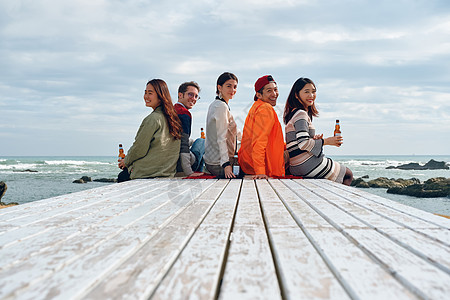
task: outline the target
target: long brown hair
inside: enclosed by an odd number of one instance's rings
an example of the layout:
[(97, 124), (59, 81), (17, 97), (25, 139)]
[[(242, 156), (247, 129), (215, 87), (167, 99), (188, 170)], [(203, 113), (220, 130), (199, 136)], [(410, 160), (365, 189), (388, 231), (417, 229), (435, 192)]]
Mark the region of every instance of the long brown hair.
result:
[(181, 139), (181, 133), (182, 129), (181, 122), (177, 114), (174, 109), (172, 101), (169, 90), (167, 86), (166, 82), (161, 79), (153, 79), (148, 81), (147, 85), (150, 84), (152, 85), (161, 103), (162, 110), (167, 120), (170, 134), (176, 139)]
[(304, 106), (301, 102), (297, 97), (299, 93), (303, 88), (307, 84), (312, 84), (316, 89), (316, 86), (312, 80), (308, 78), (303, 78), (303, 77), (296, 80), (292, 87), (288, 97), (286, 103), (284, 111), (284, 122), (286, 125), (298, 109), (301, 109), (307, 112), (311, 120), (319, 115), (319, 113), (316, 107), (314, 101), (313, 105), (306, 108)]

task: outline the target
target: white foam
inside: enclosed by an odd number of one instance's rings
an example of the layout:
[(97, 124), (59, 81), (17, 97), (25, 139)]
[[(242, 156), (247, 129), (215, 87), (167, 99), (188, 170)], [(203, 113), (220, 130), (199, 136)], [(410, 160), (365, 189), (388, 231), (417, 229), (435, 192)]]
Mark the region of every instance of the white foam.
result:
[(52, 165), (107, 165), (110, 163), (106, 162), (86, 161), (67, 160), (53, 160), (49, 161), (47, 160), (46, 159), (45, 164)]
[(345, 165), (346, 164), (350, 166), (372, 166), (376, 167), (378, 166), (380, 167), (397, 166), (410, 163), (414, 162), (412, 161), (408, 161), (388, 160), (378, 160), (380, 161), (374, 160), (349, 160), (347, 161), (343, 161), (341, 162)]
[(5, 170), (20, 170), (31, 169), (36, 168), (37, 164), (33, 164), (19, 163), (20, 164), (10, 165), (0, 165), (0, 169)]
[(384, 166), (386, 165), (386, 161), (378, 161), (360, 160), (351, 160), (343, 162), (345, 164), (356, 166)]

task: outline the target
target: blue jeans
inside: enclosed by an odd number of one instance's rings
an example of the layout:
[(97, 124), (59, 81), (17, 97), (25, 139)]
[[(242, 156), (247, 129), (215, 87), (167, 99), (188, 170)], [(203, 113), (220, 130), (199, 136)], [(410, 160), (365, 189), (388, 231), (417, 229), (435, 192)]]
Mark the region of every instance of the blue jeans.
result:
[(193, 165), (192, 166), (192, 170), (195, 172), (203, 172), (203, 168), (204, 164), (203, 156), (205, 152), (205, 139), (199, 138), (194, 141), (194, 142), (191, 147), (190, 150), (194, 155), (196, 159)]

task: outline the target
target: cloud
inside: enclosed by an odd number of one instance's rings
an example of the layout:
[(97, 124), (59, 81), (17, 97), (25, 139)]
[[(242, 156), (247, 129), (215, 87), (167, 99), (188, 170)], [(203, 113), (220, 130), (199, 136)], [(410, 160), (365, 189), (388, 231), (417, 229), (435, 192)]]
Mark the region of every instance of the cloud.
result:
[[(301, 1), (287, 0), (177, 1), (111, 0), (57, 1), (53, 0), (31, 1), (0, 1), (0, 127), (3, 140), (8, 145), (0, 154), (28, 154), (27, 149), (39, 148), (42, 154), (68, 154), (78, 143), (89, 144), (86, 154), (115, 154), (117, 139), (130, 146), (141, 121), (150, 111), (143, 106), (142, 91), (147, 79), (162, 78), (167, 82), (175, 101), (178, 84), (195, 79), (202, 88), (200, 101), (192, 111), (194, 119), (192, 132), (195, 137), (204, 126), (209, 103), (214, 99), (216, 78), (224, 71), (231, 71), (239, 77), (238, 91), (230, 106), (235, 117), (243, 122), (254, 95), (253, 85), (256, 79), (265, 74), (273, 74), (281, 90), (277, 108), (281, 113), (292, 83), (300, 76), (312, 77), (318, 87), (318, 104), (322, 115), (315, 121), (318, 128), (328, 128), (339, 115), (353, 139), (370, 136), (370, 130), (377, 130), (375, 125), (391, 127), (384, 140), (395, 138), (397, 131), (413, 140), (418, 133), (431, 141), (442, 140), (443, 130), (449, 128), (450, 43), (450, 5), (444, 1), (427, 2), (357, 1)], [(408, 153), (411, 146), (399, 145), (391, 153)], [(438, 145), (434, 152), (447, 154), (450, 144)], [(430, 151), (414, 144), (416, 153)], [(351, 151), (366, 151), (355, 143)], [(384, 149), (373, 144), (373, 154)], [(52, 143), (67, 143), (67, 146), (51, 147)], [(55, 153), (50, 149), (59, 149), (65, 153)]]
[(325, 28), (321, 30), (295, 29), (288, 29), (279, 31), (275, 31), (270, 34), (276, 37), (282, 38), (294, 43), (316, 43), (320, 44), (336, 42), (352, 42), (359, 41), (382, 40), (398, 39), (404, 36), (405, 32), (394, 32), (390, 30), (382, 30), (370, 28), (359, 30), (355, 30), (351, 28), (337, 28), (334, 26), (329, 28)]

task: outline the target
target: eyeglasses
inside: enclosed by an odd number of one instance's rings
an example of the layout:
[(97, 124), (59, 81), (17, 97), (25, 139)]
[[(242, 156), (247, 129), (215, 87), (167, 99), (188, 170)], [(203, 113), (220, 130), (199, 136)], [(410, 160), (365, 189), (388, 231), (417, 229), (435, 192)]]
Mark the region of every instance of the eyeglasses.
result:
[(189, 98), (192, 98), (196, 100), (200, 100), (200, 96), (197, 94), (195, 94), (191, 92), (187, 93), (187, 94)]

